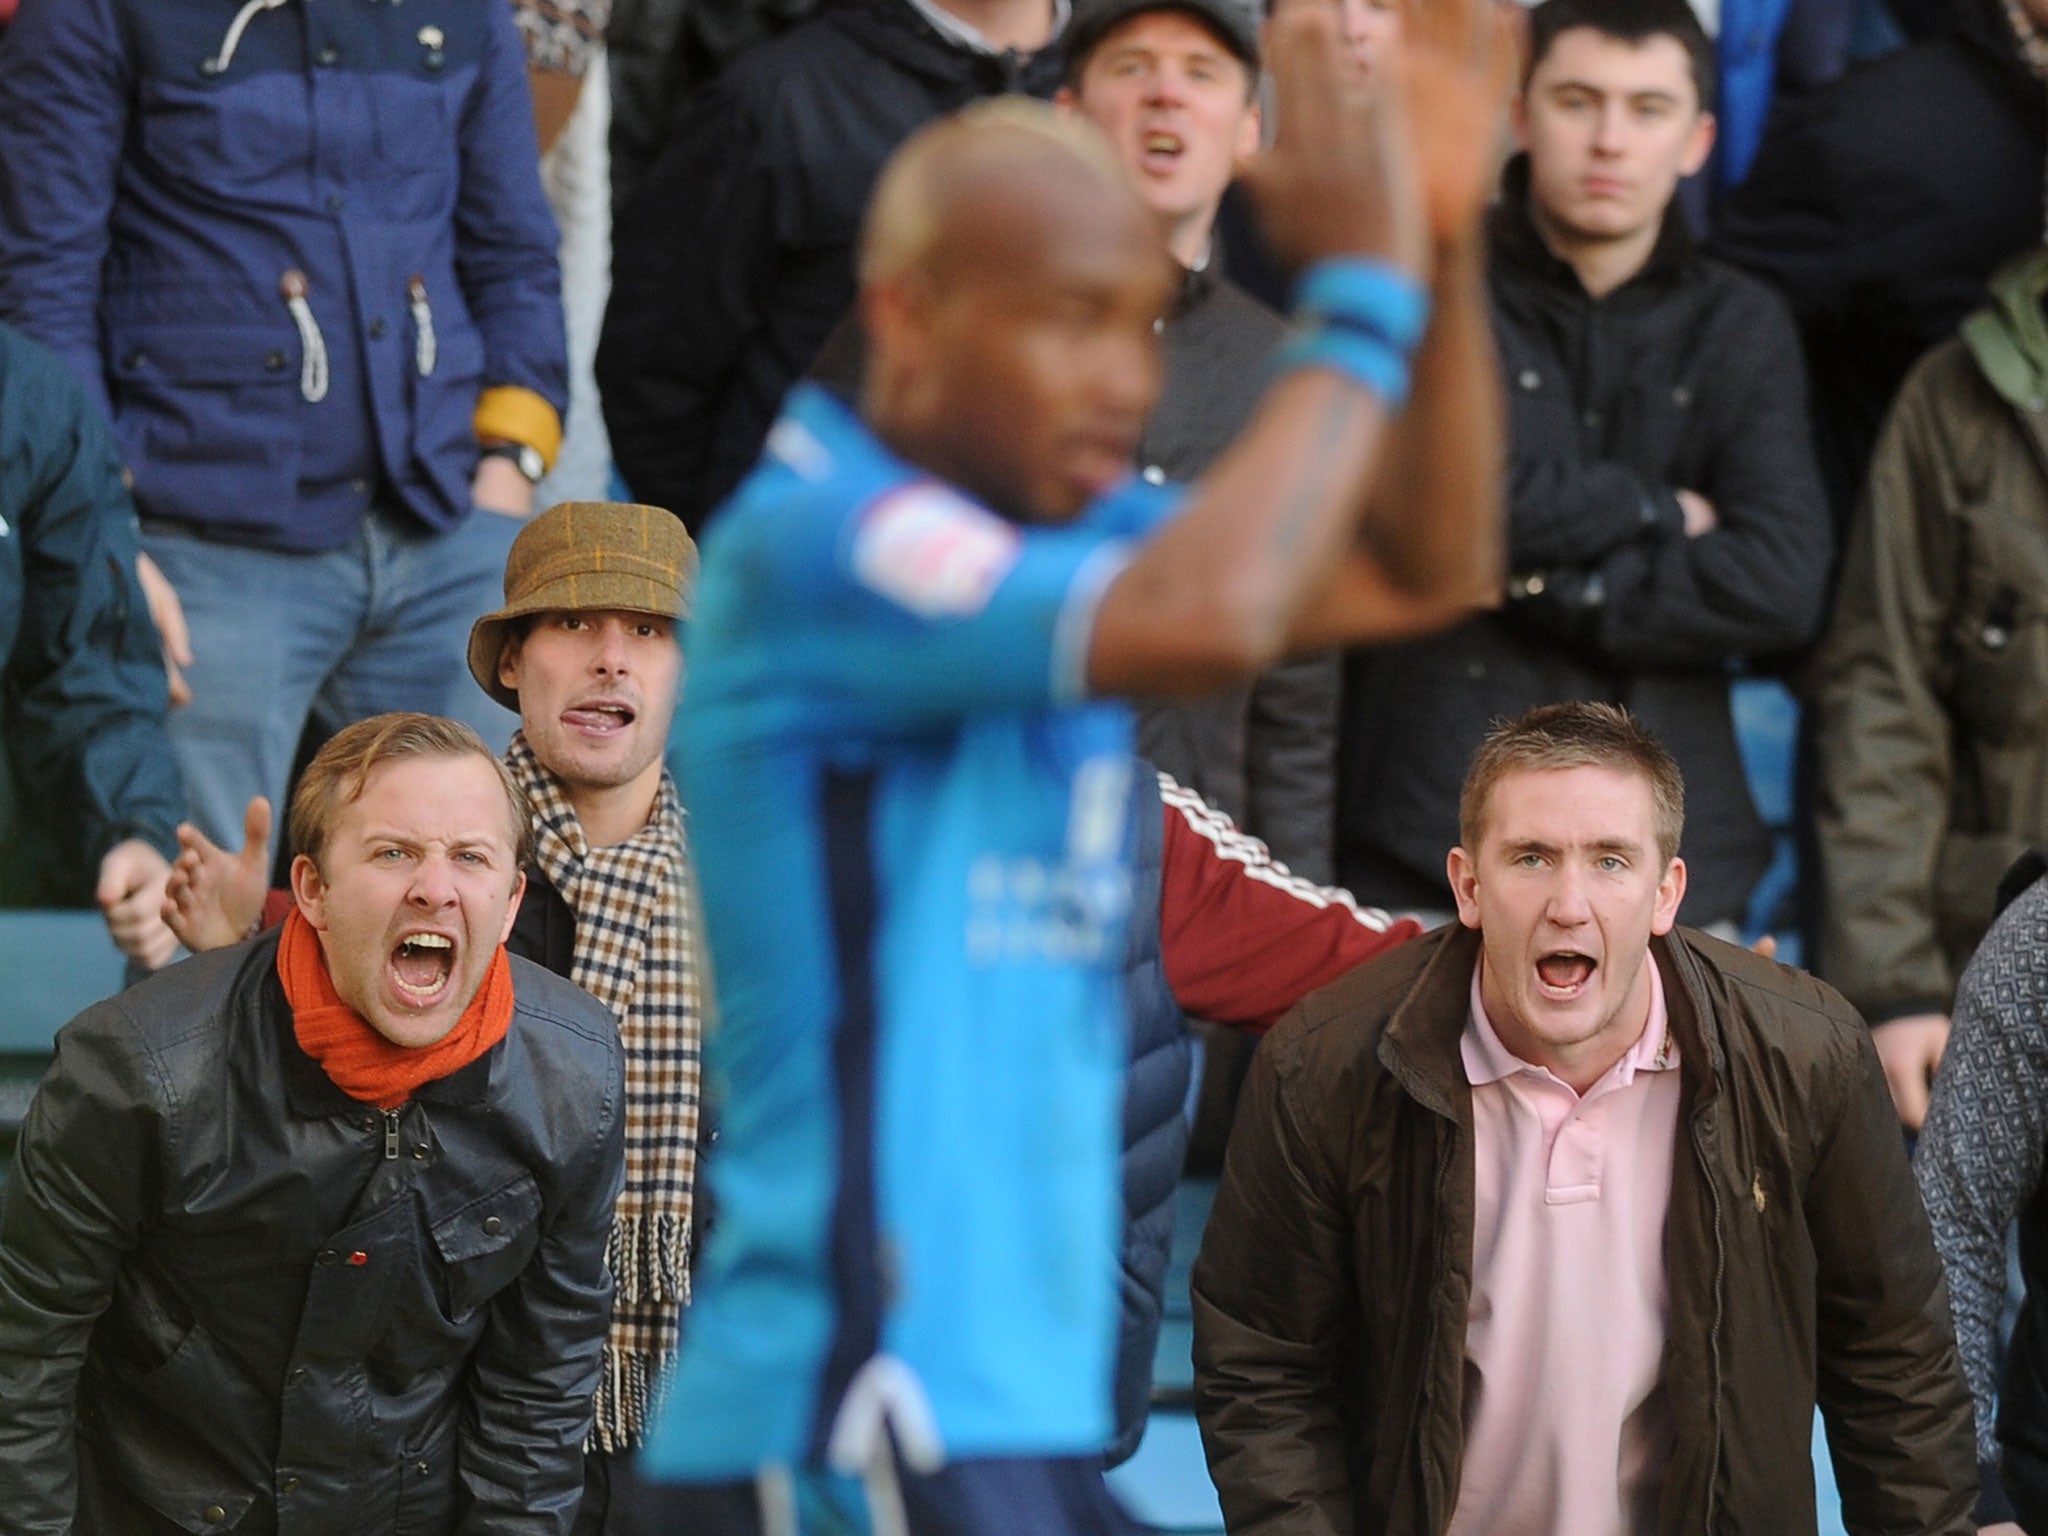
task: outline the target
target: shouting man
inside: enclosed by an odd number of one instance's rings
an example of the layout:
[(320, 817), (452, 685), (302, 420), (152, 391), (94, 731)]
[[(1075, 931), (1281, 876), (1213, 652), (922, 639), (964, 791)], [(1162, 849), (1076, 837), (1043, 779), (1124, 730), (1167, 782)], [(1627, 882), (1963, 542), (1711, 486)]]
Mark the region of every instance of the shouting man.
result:
[(471, 730), (436, 717), (389, 714), (339, 732), (307, 768), (291, 808), (293, 912), (275, 935), (176, 967), (83, 1014), (60, 1034), (56, 1062), (29, 1110), (0, 1221), (0, 1502), (9, 1530), (120, 1533), (159, 1529), (407, 1529), (433, 1536), (567, 1535), (583, 1488), (583, 1455), (612, 1289), (605, 1249), (622, 1168), (623, 1094), (616, 1030), (584, 992), (506, 953), (532, 845), (524, 796)]
[(1815, 1531), (1810, 1422), (1822, 1406), (1850, 1532), (1969, 1533), (1974, 1489), (1972, 1418), (1927, 1220), (1908, 1172), (1876, 1054), (1855, 1012), (1818, 981), (1674, 924), (1685, 889), (1682, 783), (1672, 758), (1614, 705), (1542, 706), (1487, 738), (1464, 784), (1462, 842), (1447, 859), (1459, 920), (1314, 995), (1270, 1035), (1254, 1064), (1193, 1282), (1197, 1407), (1212, 1472), (1233, 1534), (1342, 1530), (1475, 1536), (1608, 1536), (1682, 1530)]
[[(682, 674), (673, 626), (687, 609), (696, 567), (696, 548), (678, 520), (660, 509), (612, 503), (563, 503), (539, 515), (517, 537), (505, 570), (503, 606), (475, 623), (468, 658), (478, 685), (522, 719), (504, 762), (523, 793), (535, 840), (535, 863), (508, 949), (584, 986), (611, 1009), (625, 1053), (627, 1173), (618, 1204), (611, 1250), (617, 1287), (577, 1536), (618, 1531), (632, 1496), (617, 1461), (640, 1444), (657, 1377), (673, 1353), (688, 1292), (698, 1136), (702, 950), (679, 797), (661, 762)], [(187, 826), (165, 915), (193, 949), (234, 942), (254, 925), (262, 908), (267, 807), (258, 804), (242, 856), (228, 856)]]

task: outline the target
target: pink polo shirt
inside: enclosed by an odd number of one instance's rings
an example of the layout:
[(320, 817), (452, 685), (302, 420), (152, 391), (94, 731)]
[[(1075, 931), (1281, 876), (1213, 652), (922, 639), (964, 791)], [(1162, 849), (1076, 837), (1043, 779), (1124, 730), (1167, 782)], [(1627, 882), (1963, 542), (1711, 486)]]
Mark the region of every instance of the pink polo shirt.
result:
[(1581, 1096), (1556, 1076), (1509, 1053), (1485, 1014), (1476, 969), (1461, 1056), (1472, 1093), (1475, 1140), (1474, 1282), (1468, 1316), (1463, 1473), (1449, 1536), (1623, 1536), (1648, 1531), (1670, 1431), (1659, 1375), (1669, 1314), (1662, 1246), (1680, 1104), (1677, 1049), (1670, 1037), (1662, 981), (1651, 959), (1651, 1007), (1645, 1031), (1628, 1053)]

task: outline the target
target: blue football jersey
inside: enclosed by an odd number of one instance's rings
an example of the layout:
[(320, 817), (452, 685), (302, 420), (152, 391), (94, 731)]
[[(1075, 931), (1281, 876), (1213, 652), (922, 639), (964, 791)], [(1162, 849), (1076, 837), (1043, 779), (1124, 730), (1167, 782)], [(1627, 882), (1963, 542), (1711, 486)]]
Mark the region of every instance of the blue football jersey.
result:
[(1092, 1454), (1108, 1440), (1115, 1327), (1124, 1016), (1120, 972), (1126, 910), (1133, 725), (1124, 705), (1085, 699), (1086, 652), (1096, 604), (1133, 546), (1175, 503), (1174, 493), (1134, 481), (1067, 526), (1019, 526), (895, 457), (839, 403), (808, 385), (793, 392), (763, 461), (712, 526), (690, 626), (680, 754), (720, 1005), (708, 1057), (722, 1135), (707, 1165), (716, 1211), (675, 1373), (644, 1458), (650, 1476), (725, 1481), (774, 1462), (821, 1461), (860, 1379), (884, 1383), (894, 1421), (929, 1435), (948, 1457)]

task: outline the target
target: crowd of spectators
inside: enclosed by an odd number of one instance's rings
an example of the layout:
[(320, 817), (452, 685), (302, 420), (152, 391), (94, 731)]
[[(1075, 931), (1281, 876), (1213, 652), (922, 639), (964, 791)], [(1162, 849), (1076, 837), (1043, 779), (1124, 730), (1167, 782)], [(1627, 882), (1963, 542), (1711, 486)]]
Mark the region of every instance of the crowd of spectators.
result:
[[(0, 799), (0, 903), (98, 906), (137, 974), (261, 927), (252, 899), (284, 869), (269, 817), (327, 738), (388, 710), (457, 718), (501, 750), (543, 836), (514, 950), (597, 993), (624, 1035), (626, 1185), (610, 1247), (625, 1299), (606, 1345), (584, 1532), (604, 1531), (610, 1454), (639, 1447), (686, 1293), (697, 1129), (698, 921), (675, 784), (658, 770), (676, 686), (634, 650), (631, 688), (574, 707), (623, 712), (635, 745), (625, 820), (532, 704), (554, 646), (668, 647), (697, 559), (793, 398), (855, 403), (872, 382), (858, 309), (862, 223), (885, 163), (915, 131), (985, 97), (1036, 96), (1098, 129), (1138, 190), (1175, 277), (1158, 329), (1165, 381), (1129, 468), (1152, 486), (1198, 480), (1252, 419), (1288, 333), (1289, 260), (1267, 244), (1242, 180), (1288, 107), (1262, 68), (1261, 18), (1237, 0), (531, 0), (340, 6), (327, 0), (0, 0)], [(1537, 33), (1504, 141), (1463, 145), (1500, 172), (1483, 226), (1433, 252), (1444, 282), (1412, 414), (1378, 474), (1387, 508), (1484, 476), (1504, 499), (1503, 578), (1486, 596), (1251, 671), (1206, 698), (1139, 701), (1138, 744), (1167, 787), (1144, 807), (1133, 959), (1127, 1303), (1115, 1455), (1142, 1432), (1166, 1184), (1185, 1163), (1196, 1061), (1184, 1020), (1209, 1040), (1194, 1154), (1220, 1158), (1253, 1036), (1315, 985), (1472, 905), (1444, 857), (1460, 841), (1466, 768), (1500, 721), (1567, 700), (1622, 705), (1676, 760), (1688, 807), (1675, 921), (1740, 944), (1775, 929), (1870, 1027), (1902, 1131), (1927, 1131), (1918, 1156), (1976, 1405), (1982, 1522), (2048, 1520), (2048, 1332), (2025, 1321), (2005, 1420), (1992, 1405), (2006, 1225), (2039, 1203), (2048, 1084), (2039, 1032), (2040, 869), (2048, 816), (2048, 0), (1693, 0), (1681, 26), (1651, 0), (1574, 0), (1610, 20)], [(1730, 690), (1748, 678), (1780, 682), (1803, 706), (1795, 824), (1805, 897), (1795, 914), (1751, 912), (1774, 841), (1758, 811)], [(1290, 970), (1255, 941), (1260, 901), (1223, 894), (1202, 922), (1190, 829), (1206, 857), (1339, 922), (1327, 947)], [(1342, 42), (1362, 76), (1385, 70), (1423, 0), (1337, 0)], [(551, 584), (590, 547), (634, 549), (668, 574), (617, 602)], [(610, 922), (670, 957), (669, 991), (617, 990)], [(1264, 1147), (1232, 1179), (1246, 1231), (1294, 1152)], [(1498, 359), (1476, 394), (1419, 387), (1449, 353)], [(600, 918), (636, 838), (658, 899)], [(660, 620), (572, 643), (532, 616), (589, 613)], [(1291, 1057), (1253, 1082), (1269, 1116), (1284, 1072), (1337, 1070)], [(1254, 1312), (1279, 1270), (1231, 1280)], [(2039, 1232), (2023, 1248), (2027, 1278), (2048, 1278)], [(1231, 1433), (1240, 1462), (1278, 1427)]]

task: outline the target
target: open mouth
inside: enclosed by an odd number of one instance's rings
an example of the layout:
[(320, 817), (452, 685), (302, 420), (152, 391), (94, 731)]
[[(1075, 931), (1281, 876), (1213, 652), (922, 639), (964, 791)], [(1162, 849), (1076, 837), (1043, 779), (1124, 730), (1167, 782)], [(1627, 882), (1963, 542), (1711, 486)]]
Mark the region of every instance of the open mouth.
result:
[(626, 729), (636, 718), (636, 712), (625, 704), (606, 701), (576, 706), (563, 711), (560, 718), (568, 727), (588, 734), (602, 736), (613, 735)]
[(393, 948), (390, 965), (392, 978), (399, 995), (415, 1005), (428, 1006), (437, 1001), (447, 989), (453, 974), (454, 944), (449, 937), (438, 933), (417, 932), (408, 935)]
[(1185, 150), (1185, 142), (1179, 135), (1163, 130), (1154, 130), (1143, 134), (1140, 143), (1141, 156), (1147, 168), (1164, 172), (1175, 166)]
[(1597, 961), (1582, 953), (1573, 951), (1557, 951), (1540, 956), (1536, 963), (1537, 976), (1545, 995), (1561, 1000), (1577, 996), (1590, 981), (1597, 967)]

